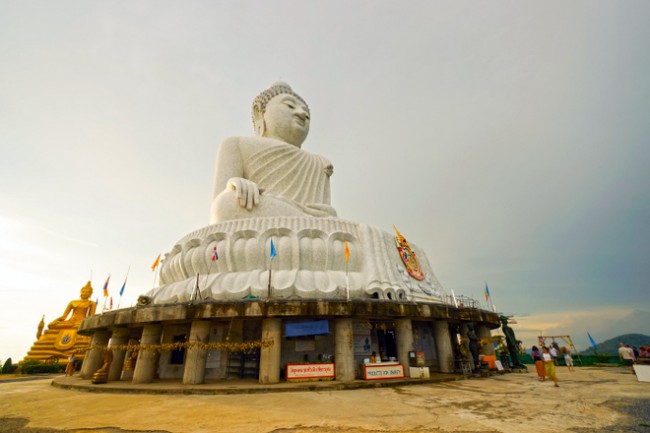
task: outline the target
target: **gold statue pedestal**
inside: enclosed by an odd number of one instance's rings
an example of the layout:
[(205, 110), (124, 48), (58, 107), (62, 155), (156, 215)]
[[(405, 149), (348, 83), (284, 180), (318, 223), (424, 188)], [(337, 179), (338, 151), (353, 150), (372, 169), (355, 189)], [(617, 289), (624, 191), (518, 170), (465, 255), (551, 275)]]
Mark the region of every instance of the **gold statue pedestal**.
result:
[(37, 338), (23, 361), (31, 360), (54, 361), (61, 363), (67, 363), (70, 356), (74, 354), (77, 360), (83, 360), (86, 350), (90, 343), (90, 337), (83, 336), (76, 333), (82, 320), (95, 314), (96, 304), (88, 298), (92, 295), (92, 287), (89, 281), (81, 290), (80, 299), (69, 302), (62, 316), (51, 322), (43, 333), (44, 323), (42, 319), (38, 327)]

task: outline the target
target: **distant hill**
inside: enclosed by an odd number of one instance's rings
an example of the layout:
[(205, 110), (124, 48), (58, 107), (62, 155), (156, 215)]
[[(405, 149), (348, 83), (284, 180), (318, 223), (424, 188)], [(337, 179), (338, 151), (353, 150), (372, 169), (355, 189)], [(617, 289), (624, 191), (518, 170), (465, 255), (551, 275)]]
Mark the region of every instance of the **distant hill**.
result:
[[(622, 342), (631, 346), (636, 346), (637, 348), (645, 344), (650, 345), (650, 336), (639, 334), (624, 334), (602, 342), (596, 342), (598, 347), (598, 354), (608, 354), (615, 355), (618, 353), (619, 343)], [(593, 355), (595, 350), (591, 347), (579, 353), (582, 355)]]

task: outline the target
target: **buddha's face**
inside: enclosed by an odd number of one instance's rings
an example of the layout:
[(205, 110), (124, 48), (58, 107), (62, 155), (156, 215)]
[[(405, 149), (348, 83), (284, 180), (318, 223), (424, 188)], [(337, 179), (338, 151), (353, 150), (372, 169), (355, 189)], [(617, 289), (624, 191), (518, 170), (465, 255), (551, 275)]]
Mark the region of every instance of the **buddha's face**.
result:
[(272, 138), (278, 139), (287, 143), (300, 147), (306, 138), (309, 130), (310, 120), (308, 109), (302, 102), (293, 96), (288, 94), (281, 94), (274, 97), (267, 103), (264, 115), (264, 121), (266, 128), (266, 136)]
[(92, 288), (91, 288), (87, 286), (81, 289), (80, 295), (81, 299), (85, 299), (83, 300), (89, 299), (92, 294)]

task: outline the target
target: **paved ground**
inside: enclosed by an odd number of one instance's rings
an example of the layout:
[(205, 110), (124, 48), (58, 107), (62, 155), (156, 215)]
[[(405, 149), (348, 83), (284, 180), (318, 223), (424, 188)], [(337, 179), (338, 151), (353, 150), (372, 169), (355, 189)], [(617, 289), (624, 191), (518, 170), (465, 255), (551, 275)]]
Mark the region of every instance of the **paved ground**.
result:
[(162, 432), (185, 433), (193, 432), (300, 433), (353, 433), (395, 432), (408, 433), (477, 432), (503, 433), (518, 432), (550, 433), (561, 432), (650, 432), (650, 383), (640, 383), (624, 368), (577, 368), (574, 373), (559, 367), (560, 388), (554, 388), (552, 382), (538, 383), (534, 372), (494, 376), (490, 378), (371, 389), (335, 390), (325, 387), (312, 391), (227, 395), (211, 395), (96, 393), (52, 387), (52, 378), (12, 382), (0, 381), (0, 433), (73, 433), (82, 432), (105, 433)]

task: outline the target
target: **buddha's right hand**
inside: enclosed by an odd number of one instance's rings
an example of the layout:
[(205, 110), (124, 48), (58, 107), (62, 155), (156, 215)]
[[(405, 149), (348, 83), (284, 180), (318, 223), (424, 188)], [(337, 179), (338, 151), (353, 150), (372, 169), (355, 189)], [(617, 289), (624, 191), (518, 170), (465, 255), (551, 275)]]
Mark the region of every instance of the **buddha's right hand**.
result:
[(236, 177), (228, 179), (227, 189), (235, 192), (238, 203), (240, 207), (250, 210), (255, 206), (259, 204), (259, 197), (262, 191), (255, 182), (253, 182), (247, 179)]

